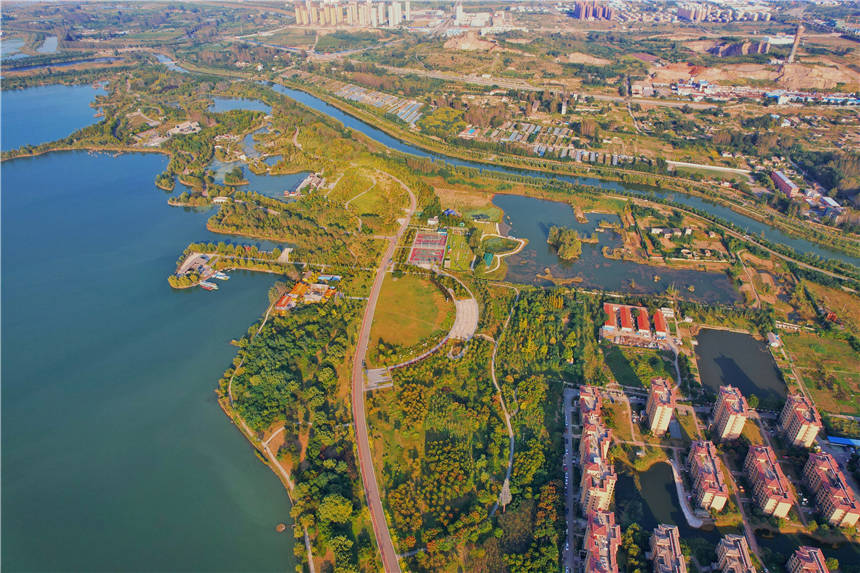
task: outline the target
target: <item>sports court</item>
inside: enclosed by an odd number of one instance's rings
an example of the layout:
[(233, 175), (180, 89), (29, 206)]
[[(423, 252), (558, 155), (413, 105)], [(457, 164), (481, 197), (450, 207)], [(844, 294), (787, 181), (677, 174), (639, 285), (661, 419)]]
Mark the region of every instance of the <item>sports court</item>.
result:
[(447, 235), (436, 233), (431, 233), (419, 232), (416, 235), (411, 248), (408, 263), (412, 265), (426, 267), (437, 266), (441, 266), (443, 262), (446, 250), (447, 240)]

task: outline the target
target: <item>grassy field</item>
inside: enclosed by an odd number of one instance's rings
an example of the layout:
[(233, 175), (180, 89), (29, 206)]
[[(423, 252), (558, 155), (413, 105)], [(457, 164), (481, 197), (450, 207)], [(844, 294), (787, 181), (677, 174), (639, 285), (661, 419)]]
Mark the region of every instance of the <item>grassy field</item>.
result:
[(649, 387), (651, 379), (662, 377), (674, 380), (674, 366), (658, 351), (656, 350), (609, 345), (604, 347), (604, 353), (605, 361), (616, 381), (621, 385), (637, 387)]
[(847, 341), (832, 336), (821, 336), (809, 333), (783, 335), (783, 341), (793, 360), (796, 368), (813, 396), (819, 410), (834, 413), (860, 414), (860, 405), (857, 400), (860, 389), (860, 353), (855, 352)]
[(805, 281), (804, 285), (820, 303), (832, 310), (850, 328), (856, 333), (860, 328), (860, 300), (857, 296), (843, 290), (829, 287), (807, 281)]
[(489, 237), (484, 239), (483, 244), (485, 251), (495, 254), (504, 253), (516, 249), (519, 244), (518, 242), (507, 238), (499, 237)]
[(453, 322), (454, 314), (454, 304), (446, 300), (441, 291), (428, 280), (411, 275), (405, 275), (399, 278), (387, 276), (383, 285), (371, 330), (370, 347), (372, 356), (376, 355), (380, 341), (402, 347), (409, 347), (415, 345), (435, 333), (447, 330)]
[(450, 232), (448, 242), (448, 250), (445, 256), (450, 259), (450, 264), (449, 269), (457, 271), (469, 271), (473, 253), (469, 247), (466, 236), (455, 232)]

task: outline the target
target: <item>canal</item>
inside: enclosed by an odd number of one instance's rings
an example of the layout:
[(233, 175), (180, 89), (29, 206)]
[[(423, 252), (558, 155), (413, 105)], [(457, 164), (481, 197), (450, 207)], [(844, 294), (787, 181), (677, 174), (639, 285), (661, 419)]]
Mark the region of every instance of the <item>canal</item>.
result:
[(697, 363), (703, 384), (716, 392), (723, 385), (737, 386), (748, 399), (753, 395), (758, 396), (762, 409), (775, 409), (780, 408), (787, 394), (787, 388), (765, 342), (757, 340), (748, 334), (714, 329), (703, 329), (696, 338), (697, 343), (696, 350)]

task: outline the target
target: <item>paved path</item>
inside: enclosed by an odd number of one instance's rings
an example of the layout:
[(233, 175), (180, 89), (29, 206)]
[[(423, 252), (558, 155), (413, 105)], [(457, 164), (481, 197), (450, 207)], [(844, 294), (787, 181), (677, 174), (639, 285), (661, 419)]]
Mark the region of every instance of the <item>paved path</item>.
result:
[(406, 190), (410, 198), (410, 205), (398, 231), (391, 239), (376, 272), (359, 332), (353, 363), (352, 384), (352, 406), (360, 471), (374, 532), (380, 551), (384, 570), (388, 573), (397, 573), (401, 571), (396, 550), (393, 544), (383, 508), (372, 460), (365, 407), (364, 374), (364, 367), (373, 319), (380, 292), (389, 262), (393, 255), (398, 241), (405, 231), (417, 207), (417, 202), (414, 194), (404, 183), (395, 177), (388, 175)]
[(701, 518), (697, 517), (690, 506), (687, 498), (683, 480), (680, 469), (681, 466), (679, 458), (679, 453), (677, 450), (673, 452), (673, 457), (670, 461), (673, 473), (677, 493), (682, 510), (689, 525), (695, 528), (700, 528), (705, 524)]
[(684, 167), (708, 170), (737, 174), (748, 176), (751, 172), (747, 169), (736, 168), (714, 165), (702, 164), (687, 162), (667, 160), (666, 163), (671, 166), (678, 167)]

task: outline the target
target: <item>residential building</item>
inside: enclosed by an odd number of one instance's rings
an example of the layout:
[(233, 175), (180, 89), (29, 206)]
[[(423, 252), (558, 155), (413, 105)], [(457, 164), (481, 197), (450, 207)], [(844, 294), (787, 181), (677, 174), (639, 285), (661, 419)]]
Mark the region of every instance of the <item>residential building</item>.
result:
[(714, 410), (714, 426), (716, 430), (716, 434), (720, 440), (729, 440), (736, 439), (741, 435), (748, 413), (747, 401), (740, 391), (735, 386), (720, 386), (718, 398)]
[(698, 441), (693, 443), (687, 459), (688, 466), (693, 486), (693, 497), (697, 506), (708, 510), (721, 511), (728, 500), (728, 489), (723, 475), (722, 466), (713, 443), (709, 441)]
[(627, 306), (620, 306), (621, 332), (624, 333), (633, 333), (633, 323), (631, 311), (631, 307)]
[(586, 454), (581, 460), (581, 467), (582, 477), (581, 481), (580, 502), (582, 510), (585, 515), (592, 511), (605, 511), (609, 509), (617, 480), (617, 476), (611, 462), (601, 454), (599, 441), (594, 438), (583, 438), (583, 442), (589, 441), (589, 445)]
[(823, 553), (818, 547), (800, 546), (792, 555), (789, 559), (786, 567), (787, 573), (829, 573)]
[(652, 556), (653, 568), (653, 573), (687, 573), (686, 562), (681, 550), (678, 527), (672, 525), (660, 524), (654, 530), (650, 539), (650, 547)]
[(724, 573), (756, 573), (756, 570), (752, 563), (749, 553), (749, 548), (745, 537), (741, 535), (730, 535), (723, 536), (717, 547), (718, 567)]
[(777, 189), (791, 198), (792, 198), (800, 192), (799, 187), (781, 171), (773, 171), (771, 174), (771, 178)]
[(744, 464), (744, 468), (747, 478), (752, 485), (753, 496), (759, 508), (767, 515), (772, 515), (778, 518), (786, 518), (795, 502), (794, 492), (789, 482), (778, 463), (773, 449), (768, 446), (751, 446), (749, 450)]
[(807, 448), (811, 447), (823, 425), (820, 417), (812, 402), (805, 396), (801, 394), (793, 394), (788, 396), (779, 418), (779, 427), (793, 445)]
[(584, 427), (588, 422), (595, 423), (599, 422), (602, 405), (601, 397), (597, 388), (592, 386), (581, 386), (580, 391), (578, 404), (581, 423)]
[(650, 336), (651, 334), (649, 319), (647, 309), (639, 307), (634, 310), (637, 312), (637, 334), (641, 336)]
[(666, 319), (663, 310), (656, 310), (654, 314), (653, 319), (654, 324), (655, 334), (658, 339), (665, 339), (668, 335), (668, 331)]
[(605, 511), (594, 511), (588, 515), (583, 547), (586, 554), (583, 570), (584, 573), (618, 573), (617, 552), (621, 542), (621, 529), (615, 522), (615, 516), (613, 512)]
[(818, 509), (828, 524), (839, 527), (854, 527), (860, 517), (860, 509), (854, 492), (848, 484), (844, 475), (836, 460), (832, 455), (825, 453), (812, 453), (809, 458), (804, 468), (803, 475), (806, 485), (815, 493)]
[(618, 329), (618, 323), (617, 310), (616, 306), (610, 303), (604, 303), (603, 307), (606, 315), (606, 318), (603, 329), (608, 333), (615, 333)]
[(651, 381), (651, 384), (646, 405), (646, 412), (648, 416), (649, 429), (653, 435), (659, 436), (665, 434), (668, 428), (676, 402), (677, 389), (669, 380), (657, 378)]

